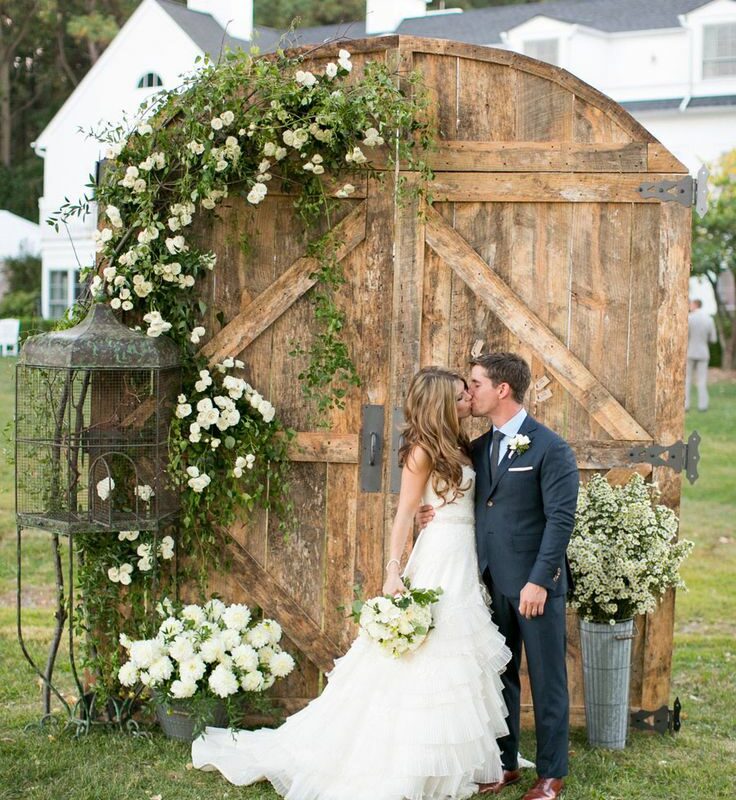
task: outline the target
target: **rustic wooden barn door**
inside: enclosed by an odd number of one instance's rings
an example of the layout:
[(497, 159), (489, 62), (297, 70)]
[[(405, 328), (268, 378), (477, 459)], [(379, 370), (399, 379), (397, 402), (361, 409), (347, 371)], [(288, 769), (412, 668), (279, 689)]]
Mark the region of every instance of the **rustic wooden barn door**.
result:
[(359, 583), (374, 591), (380, 588), (386, 498), (381, 480), (377, 491), (360, 492), (360, 438), (364, 405), (385, 405), (389, 386), (389, 341), (391, 333), (392, 257), (392, 191), (372, 185), (359, 187), (355, 198), (341, 203), (337, 232), (342, 242), (339, 252), (346, 280), (338, 299), (347, 316), (345, 337), (363, 385), (349, 393), (345, 408), (320, 421), (303, 396), (298, 374), (306, 365), (306, 357), (289, 355), (297, 343), (307, 349), (316, 330), (309, 292), (316, 263), (304, 255), (310, 239), (319, 233), (305, 232), (293, 211), (293, 196), (272, 194), (256, 210), (237, 197), (223, 204), (213, 228), (201, 233), (217, 253), (221, 272), (212, 273), (208, 330), (217, 331), (201, 351), (214, 363), (231, 356), (245, 361), (245, 378), (275, 405), (282, 419), (299, 433), (292, 449), (292, 493), (297, 530), (286, 540), (264, 511), (230, 529), (232, 565), (231, 574), (213, 576), (213, 588), (228, 597), (257, 605), (282, 623), (290, 650), (299, 656), (298, 669), (280, 686), (285, 709), (293, 711), (319, 692), (321, 675), (346, 648), (354, 632), (338, 606), (350, 606), (354, 584)]
[[(406, 41), (403, 61), (421, 69), (437, 110), (442, 140), (432, 158), (437, 177), (430, 188), (434, 202), (421, 225), (397, 230), (398, 253), (417, 238), (425, 240), (423, 251), (397, 261), (397, 270), (421, 302), (406, 307), (420, 309), (407, 326), (408, 338), (399, 345), (408, 353), (416, 336), (419, 362), (465, 367), (472, 349), (519, 351), (532, 366), (533, 380), (527, 403), (531, 413), (572, 443), (583, 479), (592, 471), (616, 470), (620, 478), (630, 474), (630, 449), (652, 441), (670, 443), (682, 437), (682, 387), (689, 260), (690, 209), (678, 203), (646, 199), (641, 185), (680, 178), (686, 169), (615, 104), (561, 70), (508, 53), (446, 42)], [(661, 610), (646, 620), (639, 620), (640, 634), (635, 644), (631, 706), (652, 709), (668, 703), (674, 598), (668, 597)], [(584, 722), (582, 682), (576, 619), (571, 613), (569, 667), (573, 720)], [(680, 477), (667, 468), (656, 468), (654, 476), (668, 505), (679, 506)], [(530, 695), (525, 685), (526, 710), (530, 710)], [(476, 421), (474, 432), (486, 430)]]

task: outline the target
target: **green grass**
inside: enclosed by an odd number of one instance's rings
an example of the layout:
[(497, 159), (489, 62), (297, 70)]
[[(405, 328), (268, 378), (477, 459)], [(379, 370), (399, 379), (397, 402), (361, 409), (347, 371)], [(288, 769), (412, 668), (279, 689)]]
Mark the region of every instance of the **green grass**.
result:
[[(675, 737), (633, 733), (625, 751), (611, 752), (588, 748), (584, 730), (573, 730), (571, 768), (565, 800), (706, 800), (735, 797), (736, 791), (736, 590), (736, 494), (733, 477), (736, 448), (736, 380), (724, 380), (713, 386), (709, 413), (690, 412), (686, 432), (697, 429), (702, 436), (700, 478), (694, 486), (684, 484), (681, 535), (696, 541), (696, 550), (683, 571), (690, 591), (679, 593), (677, 601), (672, 697), (679, 696), (684, 708), (683, 730)], [(275, 800), (276, 795), (266, 784), (242, 789), (231, 786), (217, 775), (190, 769), (188, 746), (165, 739), (155, 726), (149, 726), (150, 736), (137, 738), (101, 731), (76, 740), (54, 728), (23, 727), (39, 719), (41, 687), (21, 656), (15, 637), (15, 541), (11, 466), (4, 457), (0, 466), (0, 773), (0, 800), (146, 800), (160, 794), (163, 800)], [(52, 621), (52, 605), (48, 588), (53, 585), (48, 534), (30, 533), (24, 541), (24, 632), (31, 651), (42, 660)], [(0, 429), (13, 413), (12, 359), (1, 359), (0, 364)], [(520, 786), (504, 791), (504, 800), (519, 800), (534, 776), (528, 774)], [(58, 663), (65, 692), (74, 692), (63, 651)], [(534, 753), (533, 734), (523, 733), (522, 752)]]

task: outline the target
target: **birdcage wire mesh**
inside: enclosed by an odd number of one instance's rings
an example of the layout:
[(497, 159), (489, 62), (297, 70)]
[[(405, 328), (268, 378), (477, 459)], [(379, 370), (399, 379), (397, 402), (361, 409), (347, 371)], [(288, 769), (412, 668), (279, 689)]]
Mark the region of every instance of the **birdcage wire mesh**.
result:
[[(70, 335), (35, 342), (16, 366), (16, 510), (18, 522), (24, 526), (56, 530), (63, 533), (89, 531), (153, 530), (165, 523), (177, 511), (177, 495), (167, 480), (169, 426), (180, 385), (180, 372), (168, 349), (173, 343), (151, 343), (142, 333), (132, 338), (129, 330), (103, 312), (94, 311), (99, 323), (82, 329), (73, 348), (69, 348)], [(157, 344), (164, 352), (165, 358), (155, 358)]]

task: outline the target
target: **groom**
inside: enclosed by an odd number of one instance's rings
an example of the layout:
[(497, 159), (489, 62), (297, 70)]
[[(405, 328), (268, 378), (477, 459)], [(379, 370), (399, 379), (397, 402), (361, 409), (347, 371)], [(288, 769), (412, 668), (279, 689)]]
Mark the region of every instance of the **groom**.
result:
[[(470, 445), (476, 476), (475, 505), (476, 540), (480, 572), (492, 596), (492, 615), (513, 656), (502, 676), (510, 733), (499, 741), (504, 772), (500, 782), (479, 787), (482, 794), (499, 794), (506, 786), (519, 782), (520, 681), (519, 674), (522, 642), (525, 649), (534, 708), (537, 749), (536, 761), (538, 779), (522, 800), (552, 800), (559, 797), (568, 768), (569, 701), (567, 687), (565, 602), (569, 579), (566, 550), (574, 523), (579, 479), (575, 458), (569, 446), (556, 434), (530, 417), (521, 404), (532, 378), (528, 364), (517, 354), (496, 352), (473, 358), (470, 385), (473, 416), (487, 418), (493, 426)], [(432, 516), (423, 509), (418, 520), (423, 524)]]

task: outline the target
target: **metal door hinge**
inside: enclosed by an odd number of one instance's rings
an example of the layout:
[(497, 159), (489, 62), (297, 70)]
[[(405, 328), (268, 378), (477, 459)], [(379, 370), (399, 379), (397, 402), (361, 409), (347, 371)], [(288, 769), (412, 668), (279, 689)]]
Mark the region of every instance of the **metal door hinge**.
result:
[(707, 211), (707, 186), (709, 174), (708, 168), (704, 164), (698, 171), (697, 179), (687, 175), (678, 180), (664, 180), (656, 182), (642, 183), (637, 189), (643, 198), (656, 198), (664, 202), (676, 202), (687, 207), (695, 206), (696, 213), (702, 218)]
[(665, 705), (653, 711), (641, 710), (636, 712), (632, 712), (630, 717), (631, 727), (635, 729), (663, 734), (669, 731), (673, 733), (679, 732), (681, 728), (681, 713), (682, 707), (678, 697), (676, 698), (672, 710)]
[[(684, 469), (690, 483), (694, 484), (698, 477), (698, 463), (700, 459), (699, 446), (701, 438), (696, 430), (689, 437), (686, 445), (681, 440), (669, 445), (652, 445), (632, 448), (629, 452), (629, 458), (632, 463), (646, 463), (656, 466), (666, 466), (672, 468), (678, 473)], [(668, 453), (666, 458), (661, 457), (663, 453)]]

